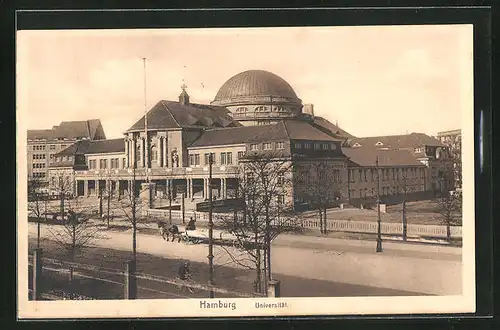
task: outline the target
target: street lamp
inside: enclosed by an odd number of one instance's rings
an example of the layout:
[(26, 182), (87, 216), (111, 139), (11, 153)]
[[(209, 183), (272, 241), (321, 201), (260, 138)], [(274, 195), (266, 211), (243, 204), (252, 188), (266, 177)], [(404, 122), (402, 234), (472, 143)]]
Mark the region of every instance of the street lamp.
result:
[(376, 252), (383, 252), (382, 247), (381, 227), (381, 223), (380, 202), (380, 178), (379, 163), (379, 159), (377, 156), (376, 160), (377, 178), (377, 210), (378, 214), (377, 225), (377, 243)]
[(208, 253), (209, 271), (209, 276), (210, 298), (214, 298), (214, 292), (212, 287), (213, 285), (213, 257), (214, 259), (213, 250), (213, 230), (212, 207), (213, 209), (212, 200), (212, 169), (214, 160), (213, 158), (213, 154), (209, 152), (209, 173), (208, 186), (209, 192), (208, 190), (209, 206), (209, 218), (208, 222), (209, 234), (209, 243), (208, 245), (209, 249)]

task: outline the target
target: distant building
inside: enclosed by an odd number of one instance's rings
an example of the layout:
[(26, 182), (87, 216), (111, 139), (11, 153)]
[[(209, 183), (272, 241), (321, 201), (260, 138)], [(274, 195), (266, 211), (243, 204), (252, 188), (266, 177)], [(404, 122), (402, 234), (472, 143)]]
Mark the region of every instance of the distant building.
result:
[(423, 133), (410, 133), (412, 134), (357, 138), (350, 140), (350, 147), (354, 149), (359, 149), (361, 153), (369, 153), (372, 149), (379, 150), (406, 152), (413, 156), (414, 159), (426, 166), (425, 177), (425, 191), (431, 191), (436, 194), (453, 189), (454, 181), (453, 162), (449, 148), (438, 140)]
[[(315, 116), (313, 104), (303, 104), (289, 84), (277, 75), (261, 70), (250, 70), (236, 75), (223, 84), (211, 105), (192, 103), (184, 87), (177, 101), (161, 100), (147, 112), (147, 133), (144, 115), (126, 131), (123, 139), (96, 141), (80, 141), (55, 155), (55, 161), (50, 168), (50, 175), (55, 177), (52, 183), (57, 185), (57, 176), (71, 172), (75, 196), (98, 196), (99, 192), (108, 185), (120, 196), (131, 188), (134, 176), (139, 188), (149, 178), (155, 200), (164, 200), (166, 191), (172, 191), (175, 198), (182, 195), (192, 207), (208, 198), (210, 186), (214, 197), (220, 200), (231, 198), (237, 189), (245, 156), (255, 154), (274, 155), (291, 163), (290, 182), (296, 182), (299, 177), (310, 174), (310, 169), (320, 164), (332, 172), (328, 184), (336, 203), (361, 203), (373, 201), (376, 194), (376, 158), (380, 172), (380, 195), (389, 201), (402, 196), (425, 198), (447, 189), (450, 178), (447, 173), (447, 149), (437, 140), (422, 134), (415, 133), (403, 136), (391, 137), (357, 138), (322, 117)], [(292, 184), (287, 190), (287, 196), (276, 196), (277, 200), (293, 206), (305, 203), (305, 187)], [(211, 154), (214, 160), (212, 185), (208, 181), (208, 160)]]
[(27, 130), (27, 154), (28, 176), (29, 178), (33, 177), (38, 178), (44, 183), (48, 183), (48, 168), (53, 162), (54, 154), (70, 146), (77, 141), (86, 139), (91, 140), (100, 140), (106, 138), (101, 123), (99, 119), (91, 119), (93, 120), (61, 122), (59, 126), (53, 126), (52, 129), (32, 130)]
[(460, 128), (455, 130), (439, 132), (437, 137), (442, 143), (450, 148), (451, 153), (453, 160), (454, 172), (455, 182), (455, 186), (460, 189), (462, 185), (462, 163), (461, 158), (462, 160), (461, 153), (461, 132)]

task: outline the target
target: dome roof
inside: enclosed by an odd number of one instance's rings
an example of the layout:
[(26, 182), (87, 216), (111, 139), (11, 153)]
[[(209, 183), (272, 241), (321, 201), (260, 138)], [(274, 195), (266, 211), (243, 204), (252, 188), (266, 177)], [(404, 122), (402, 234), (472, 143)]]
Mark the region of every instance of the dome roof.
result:
[(230, 101), (250, 97), (269, 97), (269, 96), (287, 99), (291, 101), (300, 102), (292, 87), (282, 78), (277, 75), (267, 71), (261, 70), (248, 70), (235, 75), (225, 82), (219, 90), (213, 102)]

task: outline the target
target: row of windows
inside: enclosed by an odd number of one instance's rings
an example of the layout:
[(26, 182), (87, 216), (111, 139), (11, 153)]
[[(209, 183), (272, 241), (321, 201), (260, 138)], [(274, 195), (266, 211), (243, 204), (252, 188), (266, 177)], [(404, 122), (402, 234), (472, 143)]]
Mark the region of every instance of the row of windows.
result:
[[(96, 159), (92, 159), (88, 161), (88, 165), (89, 169), (107, 169), (108, 167), (108, 159), (99, 159), (99, 167), (97, 167), (97, 161)], [(110, 169), (116, 169), (120, 168), (120, 159), (118, 158), (113, 158), (109, 160)], [(122, 168), (124, 168), (126, 163), (126, 159), (124, 157), (122, 160)]]
[[(272, 108), (271, 107), (271, 111), (281, 112), (285, 112), (287, 113), (291, 111), (287, 108), (281, 106), (277, 106)], [(270, 108), (266, 106), (257, 106), (259, 107), (255, 107), (254, 110), (256, 112), (269, 112)], [(241, 107), (236, 109), (236, 113), (244, 113), (248, 111), (249, 110), (245, 107)]]
[[(210, 155), (211, 155), (213, 162), (213, 164), (225, 165), (232, 165), (233, 163), (233, 153), (231, 152), (220, 152), (219, 162), (217, 162), (216, 154), (214, 153), (205, 153), (204, 156), (204, 164), (205, 166), (209, 165), (209, 160)], [(190, 154), (189, 157), (189, 165), (192, 166), (200, 166), (200, 154)], [(243, 158), (245, 153), (243, 151), (239, 151), (237, 155), (239, 160), (242, 156)]]
[(57, 156), (59, 157), (55, 157), (55, 161), (57, 162), (64, 161), (62, 162), (67, 161), (71, 161), (73, 160), (73, 156)]
[[(359, 190), (359, 192), (355, 189), (351, 189), (351, 197), (354, 198), (374, 197), (377, 196), (377, 190), (374, 188), (371, 189), (365, 188)], [(383, 196), (400, 194), (405, 192), (404, 188), (395, 186), (391, 187), (386, 186), (380, 188), (380, 195)], [(425, 187), (422, 185), (417, 185), (415, 186), (410, 186), (406, 188), (406, 193), (418, 192), (419, 191), (424, 191)]]
[(33, 154), (33, 160), (45, 160), (46, 158), (46, 154)]
[(46, 177), (46, 173), (44, 172), (34, 172), (33, 175), (34, 178), (44, 178)]
[[(33, 145), (32, 150), (35, 151), (45, 151), (46, 149), (46, 145)], [(56, 145), (52, 144), (50, 145), (49, 146), (49, 150), (52, 151), (56, 150)], [(60, 147), (60, 149), (64, 149), (70, 145), (68, 144), (61, 144)]]
[[(273, 144), (270, 142), (266, 142), (268, 143), (256, 144), (250, 144), (250, 149), (251, 151), (266, 150), (273, 150)], [(284, 148), (284, 142), (275, 142), (274, 145), (275, 149), (278, 150), (283, 150)]]
[(295, 143), (295, 149), (303, 149), (301, 148), (307, 149), (311, 149), (313, 146), (315, 150), (336, 150), (337, 146), (335, 143), (315, 143), (313, 144), (308, 142), (302, 143), (298, 143)]
[(46, 164), (44, 163), (34, 163), (33, 165), (32, 163), (32, 168), (35, 169), (45, 168), (46, 166)]
[[(392, 176), (392, 180), (396, 180), (418, 178), (423, 179), (425, 174), (424, 169), (410, 168), (401, 168), (399, 169), (380, 169), (380, 179), (384, 181), (389, 180)], [(364, 181), (366, 182), (370, 180), (373, 181), (377, 180), (377, 176), (376, 169), (361, 169), (357, 170), (349, 170), (349, 177), (351, 182), (360, 181)]]

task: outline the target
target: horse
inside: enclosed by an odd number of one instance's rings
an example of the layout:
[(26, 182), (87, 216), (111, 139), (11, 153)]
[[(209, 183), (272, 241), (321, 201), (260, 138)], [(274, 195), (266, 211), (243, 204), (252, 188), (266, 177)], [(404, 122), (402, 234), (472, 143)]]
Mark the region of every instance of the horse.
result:
[(158, 227), (161, 235), (163, 239), (168, 241), (170, 236), (171, 234), (172, 236), (172, 241), (171, 239), (172, 243), (176, 237), (178, 238), (178, 242), (180, 242), (182, 237), (180, 232), (176, 224), (169, 226), (166, 222), (162, 221), (158, 221)]

